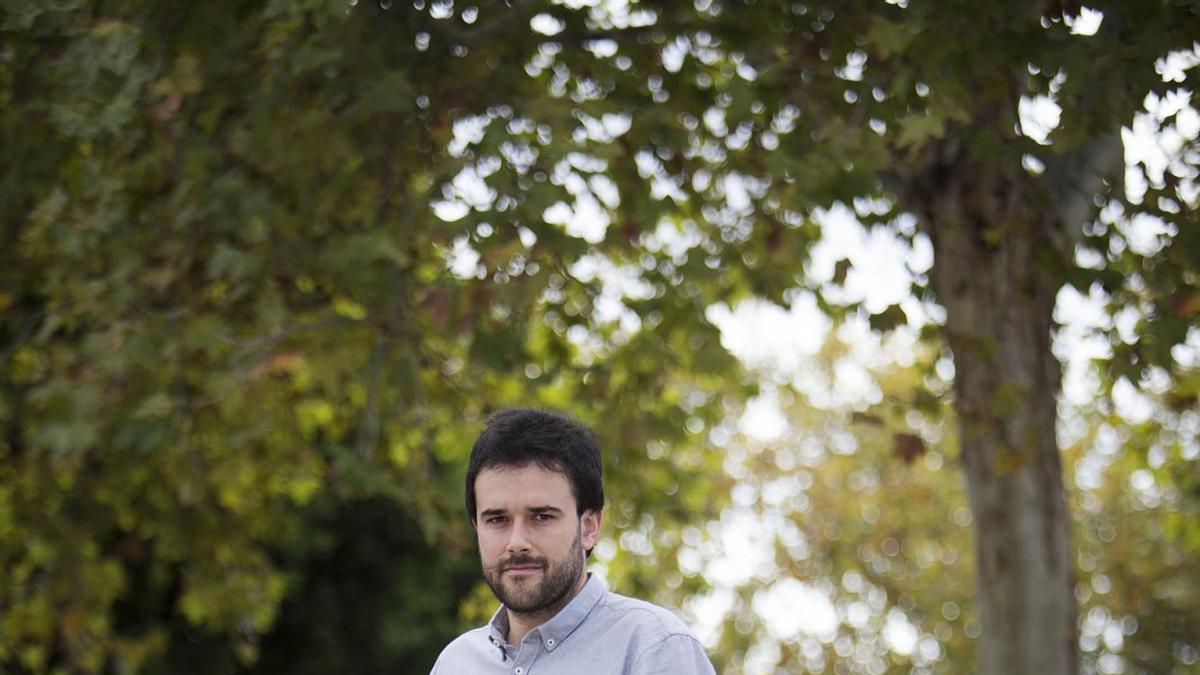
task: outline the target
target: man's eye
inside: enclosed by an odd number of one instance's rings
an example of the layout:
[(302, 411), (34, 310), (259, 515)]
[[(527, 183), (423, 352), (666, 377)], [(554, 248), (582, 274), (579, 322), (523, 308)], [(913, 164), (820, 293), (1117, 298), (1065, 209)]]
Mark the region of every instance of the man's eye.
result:
[(553, 520), (553, 515), (544, 513), (534, 514), (534, 518), (539, 521), (544, 521), (542, 522)]
[(494, 525), (503, 524), (506, 519), (501, 516), (497, 516), (486, 519), (486, 523)]

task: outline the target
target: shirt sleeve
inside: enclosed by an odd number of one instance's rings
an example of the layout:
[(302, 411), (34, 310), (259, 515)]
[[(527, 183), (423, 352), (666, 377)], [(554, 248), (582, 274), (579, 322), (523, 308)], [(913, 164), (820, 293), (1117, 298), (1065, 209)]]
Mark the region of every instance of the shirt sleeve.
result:
[(697, 639), (690, 635), (678, 633), (671, 635), (647, 648), (636, 657), (633, 668), (628, 675), (715, 675), (715, 670)]

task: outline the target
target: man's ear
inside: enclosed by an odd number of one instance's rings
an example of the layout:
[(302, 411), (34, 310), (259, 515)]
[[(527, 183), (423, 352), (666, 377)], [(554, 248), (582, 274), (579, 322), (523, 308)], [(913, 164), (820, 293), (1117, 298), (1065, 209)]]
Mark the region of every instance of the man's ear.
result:
[(596, 509), (586, 511), (580, 516), (581, 520), (581, 530), (580, 537), (582, 548), (586, 551), (592, 549), (598, 540), (603, 518), (602, 510)]

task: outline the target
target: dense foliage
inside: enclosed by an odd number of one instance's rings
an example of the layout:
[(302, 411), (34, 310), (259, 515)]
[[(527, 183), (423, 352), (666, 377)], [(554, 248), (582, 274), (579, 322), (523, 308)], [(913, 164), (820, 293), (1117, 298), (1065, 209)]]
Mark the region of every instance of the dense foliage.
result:
[[(461, 625), (454, 617), (474, 555), (460, 500), (465, 455), (483, 417), (498, 406), (524, 404), (564, 407), (602, 430), (616, 528), (652, 511), (664, 527), (720, 509), (711, 479), (720, 461), (698, 441), (737, 369), (703, 315), (702, 301), (722, 282), (714, 273), (689, 280), (690, 293), (665, 293), (677, 274), (651, 275), (641, 314), (651, 331), (595, 318), (610, 293), (600, 275), (582, 276), (575, 263), (624, 248), (618, 239), (594, 247), (540, 218), (552, 202), (569, 197), (564, 179), (582, 180), (566, 156), (589, 142), (559, 133), (574, 104), (545, 95), (541, 83), (508, 66), (537, 54), (527, 20), (478, 37), (482, 46), (464, 59), (445, 37), (413, 39), (419, 28), (453, 27), (425, 11), (294, 2), (196, 5), (32, 2), (5, 6), (0, 77), (4, 132), (0, 301), (3, 307), (0, 472), (0, 663), (13, 672), (134, 672), (165, 657), (165, 672), (224, 667), (213, 642), (232, 645), (240, 662), (252, 663), (265, 633), (278, 625), (291, 635), (262, 643), (264, 664), (311, 653), (322, 619), (347, 616), (334, 641), (387, 604), (386, 620), (370, 623), (375, 653), (344, 643), (308, 667), (369, 672), (336, 660), (375, 656), (378, 672), (427, 667), (440, 642)], [(491, 164), (492, 197), (451, 224), (432, 213), (461, 169)], [(455, 123), (474, 118), (485, 132), (472, 147), (449, 151)], [(480, 259), (467, 269), (447, 264), (468, 241)], [(646, 460), (650, 442), (660, 444), (672, 462)], [(537, 124), (513, 108), (541, 101)]]

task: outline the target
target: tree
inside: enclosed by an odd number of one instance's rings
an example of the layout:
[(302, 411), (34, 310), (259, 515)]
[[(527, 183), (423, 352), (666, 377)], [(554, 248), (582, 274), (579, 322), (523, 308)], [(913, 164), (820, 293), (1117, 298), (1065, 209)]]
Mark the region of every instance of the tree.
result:
[[(418, 524), (428, 545), (467, 553), (456, 484), (474, 425), (496, 406), (530, 402), (568, 408), (604, 432), (616, 526), (663, 530), (612, 561), (619, 582), (649, 588), (649, 564), (672, 566), (682, 524), (720, 509), (721, 458), (707, 434), (728, 403), (751, 391), (704, 312), (715, 303), (757, 296), (782, 303), (810, 280), (804, 260), (820, 233), (817, 214), (837, 202), (855, 206), (865, 218), (933, 242), (937, 261), (920, 293), (945, 307), (944, 339), (955, 356), (954, 400), (974, 514), (980, 595), (980, 672), (1069, 672), (1077, 666), (1068, 528), (1054, 427), (1058, 374), (1049, 346), (1053, 298), (1062, 283), (1105, 288), (1112, 302), (1140, 312), (1134, 340), (1114, 342), (1113, 375), (1180, 374), (1171, 347), (1185, 340), (1198, 308), (1191, 148), (1141, 195), (1119, 195), (1118, 135), (1151, 93), (1167, 93), (1154, 60), (1193, 44), (1198, 16), (1188, 5), (1107, 2), (1095, 37), (1070, 34), (1080, 8), (1047, 2), (892, 5), (765, 1), (588, 5), (525, 1), (481, 7), (429, 1), (363, 3), (315, 1), (157, 6), (128, 2), (9, 3), (3, 11), (0, 292), (1, 554), (11, 579), (1, 591), (0, 660), (6, 668), (135, 671), (194, 630), (232, 644), (248, 663), (283, 603), (321, 567), (281, 560), (319, 555), (303, 535), (330, 522), (322, 502), (385, 498)], [(1044, 147), (1017, 130), (1021, 99), (1041, 95), (1057, 100), (1063, 119)], [(1123, 246), (1125, 221), (1140, 213), (1164, 219), (1174, 230), (1148, 255)], [(880, 329), (904, 319), (896, 307), (873, 318)], [(837, 315), (849, 309), (822, 293), (822, 305)]]
[[(379, 669), (409, 656), (426, 660), (461, 627), (455, 609), (470, 598), (461, 571), (476, 565), (461, 501), (466, 454), (484, 416), (501, 405), (564, 407), (601, 430), (615, 525), (634, 523), (651, 512), (665, 532), (720, 508), (720, 458), (699, 436), (718, 414), (737, 370), (702, 311), (716, 277), (686, 294), (669, 293), (662, 277), (643, 295), (645, 331), (596, 316), (608, 296), (606, 277), (583, 275), (580, 260), (625, 246), (619, 239), (594, 246), (541, 219), (543, 210), (569, 196), (570, 154), (584, 143), (563, 134), (576, 104), (547, 94), (542, 81), (500, 64), (524, 63), (538, 54), (528, 19), (501, 8), (442, 16), (445, 7), (353, 7), (343, 2), (222, 3), (178, 6), (124, 2), (6, 3), (2, 13), (0, 209), (5, 223), (0, 244), (0, 567), (0, 668), (10, 673), (191, 672), (287, 662), (289, 641), (311, 638), (336, 611), (324, 602), (362, 603), (361, 589), (336, 577), (357, 564), (365, 583), (382, 568), (428, 574), (374, 590), (383, 602), (400, 590), (418, 593), (403, 606), (357, 606), (381, 617), (361, 639)], [(494, 192), (453, 223), (433, 213), (466, 173), (485, 174)], [(322, 652), (332, 670), (357, 670), (354, 651)], [(477, 126), (483, 136), (452, 150), (456, 125)], [(398, 531), (381, 538), (370, 512), (387, 514)], [(432, 550), (454, 558), (454, 564), (428, 565)], [(469, 51), (455, 39), (465, 31), (475, 37)], [(427, 637), (415, 647), (395, 634)], [(373, 550), (355, 538), (380, 538)]]
[[(1165, 175), (1150, 175), (1147, 195), (1124, 195), (1120, 129), (1131, 125), (1148, 95), (1164, 96), (1172, 89), (1154, 66), (1175, 50), (1193, 52), (1199, 17), (1194, 8), (1174, 4), (1099, 3), (1103, 19), (1095, 36), (1072, 35), (1081, 7), (1054, 2), (899, 4), (713, 2), (682, 9), (663, 3), (649, 40), (665, 37), (663, 64), (679, 74), (661, 87), (664, 101), (691, 87), (718, 89), (718, 106), (695, 131), (692, 148), (721, 143), (745, 161), (729, 160), (728, 172), (744, 172), (755, 193), (753, 225), (777, 260), (799, 257), (809, 239), (800, 236), (790, 250), (779, 223), (804, 222), (819, 208), (841, 199), (884, 224), (898, 212), (911, 213), (936, 252), (929, 281), (916, 290), (945, 308), (944, 339), (955, 357), (954, 406), (961, 429), (963, 463), (974, 517), (980, 621), (979, 673), (1075, 672), (1079, 669), (1069, 528), (1055, 425), (1060, 373), (1050, 345), (1055, 297), (1065, 282), (1085, 290), (1094, 285), (1142, 314), (1133, 346), (1116, 341), (1110, 368), (1138, 382), (1151, 371), (1177, 377), (1187, 366), (1170, 355), (1194, 321), (1200, 229), (1196, 225), (1194, 136)], [(1051, 97), (1061, 109), (1061, 121), (1044, 146), (1023, 129), (1022, 100)], [(1151, 255), (1131, 254), (1120, 220), (1148, 216), (1169, 223), (1162, 245)], [(687, 168), (671, 172), (677, 183), (693, 182)], [(880, 327), (896, 322), (895, 310), (876, 317)]]

